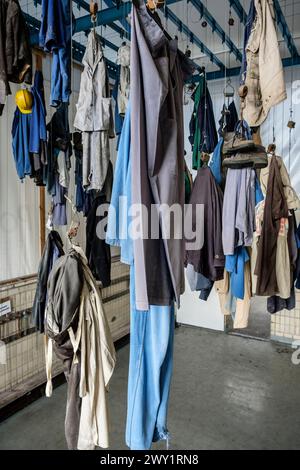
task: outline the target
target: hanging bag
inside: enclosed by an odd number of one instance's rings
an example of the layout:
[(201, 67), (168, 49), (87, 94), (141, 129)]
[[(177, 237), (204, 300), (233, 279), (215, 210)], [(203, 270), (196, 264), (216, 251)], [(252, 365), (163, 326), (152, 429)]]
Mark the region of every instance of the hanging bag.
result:
[(225, 168), (238, 169), (246, 168), (261, 169), (268, 166), (268, 157), (264, 146), (255, 144), (251, 137), (251, 131), (248, 125), (245, 121), (239, 121), (234, 132), (224, 136), (224, 141), (222, 153), (225, 157), (222, 162), (222, 166)]
[(234, 132), (229, 132), (224, 135), (224, 142), (222, 152), (224, 156), (230, 156), (240, 152), (246, 152), (251, 151), (255, 148), (255, 144), (251, 137), (251, 131), (248, 125), (244, 120), (240, 120), (236, 125)]

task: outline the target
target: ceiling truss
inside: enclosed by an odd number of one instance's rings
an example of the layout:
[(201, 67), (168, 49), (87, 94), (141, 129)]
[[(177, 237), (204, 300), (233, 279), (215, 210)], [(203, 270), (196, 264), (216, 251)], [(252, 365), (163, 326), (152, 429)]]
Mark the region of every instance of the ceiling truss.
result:
[[(191, 44), (195, 44), (200, 50), (204, 54), (208, 57), (210, 61), (218, 67), (217, 71), (206, 73), (209, 80), (239, 75), (239, 67), (227, 69), (224, 64), (203, 42), (174, 12), (169, 6), (183, 0), (166, 0), (166, 5), (162, 10), (167, 20), (169, 20), (177, 27), (178, 31), (186, 36)], [(130, 25), (127, 18), (131, 10), (132, 1), (125, 1), (103, 0), (103, 4), (108, 6), (97, 13), (96, 26), (108, 26), (114, 31), (123, 39), (130, 40)], [(214, 33), (218, 35), (223, 43), (227, 45), (228, 51), (223, 51), (233, 54), (237, 61), (241, 62), (241, 52), (228, 35), (218, 23), (201, 0), (186, 0), (199, 12), (201, 17), (205, 18)], [(277, 23), (290, 53), (291, 57), (283, 59), (283, 63), (284, 67), (300, 64), (300, 57), (278, 0), (273, 0)], [(75, 21), (75, 34), (82, 31), (88, 34), (92, 26), (91, 19), (89, 12), (89, 3), (84, 0), (73, 0), (78, 9), (84, 9), (88, 14), (78, 17)], [(31, 45), (38, 45), (38, 33), (40, 25), (40, 21), (25, 13), (24, 13), (30, 32)], [(246, 24), (247, 19), (247, 15), (239, 0), (228, 0), (230, 6), (236, 13), (241, 23)], [(72, 42), (73, 50), (73, 58), (78, 61), (82, 60), (85, 48), (83, 44), (73, 40)], [(118, 46), (105, 38), (101, 37), (103, 45), (108, 47), (114, 51), (118, 51)], [(116, 72), (116, 66), (113, 62), (108, 61), (110, 76), (113, 78)], [(34, 4), (41, 4), (41, 0), (34, 0)]]

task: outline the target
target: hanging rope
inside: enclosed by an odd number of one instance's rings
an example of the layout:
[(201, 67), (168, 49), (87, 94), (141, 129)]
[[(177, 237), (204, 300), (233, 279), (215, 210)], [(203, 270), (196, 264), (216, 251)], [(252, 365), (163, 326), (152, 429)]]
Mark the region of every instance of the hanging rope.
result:
[[(294, 75), (293, 71), (294, 63), (294, 56), (292, 56), (291, 80), (290, 101), (290, 111), (289, 120), (287, 125), (289, 129), (289, 153), (288, 162), (289, 172), (291, 172), (291, 160), (292, 140), (292, 131), (295, 127), (296, 124), (293, 119), (293, 79)], [(294, 37), (295, 28), (294, 28), (295, 6), (295, 0), (293, 0), (292, 7), (292, 34)]]
[(152, 11), (153, 12), (160, 8), (164, 7), (165, 5), (165, 0), (148, 0), (146, 5), (148, 9)]

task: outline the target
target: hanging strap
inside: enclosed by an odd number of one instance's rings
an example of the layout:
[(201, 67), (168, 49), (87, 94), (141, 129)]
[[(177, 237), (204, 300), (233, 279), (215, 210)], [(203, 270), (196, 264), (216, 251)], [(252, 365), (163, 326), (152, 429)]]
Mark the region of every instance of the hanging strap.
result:
[(46, 371), (47, 381), (46, 388), (45, 392), (47, 398), (52, 396), (53, 387), (52, 382), (52, 370), (53, 350), (53, 346), (52, 339), (47, 336), (48, 335), (44, 335), (44, 345), (45, 353)]
[(79, 313), (79, 319), (77, 329), (75, 334), (72, 327), (68, 328), (68, 331), (71, 343), (73, 347), (74, 356), (73, 357), (73, 363), (76, 364), (79, 362), (77, 353), (78, 351), (81, 340), (82, 332), (82, 326), (84, 315), (84, 306), (83, 302), (84, 294), (84, 290), (87, 288), (84, 284), (80, 300)]
[[(79, 361), (78, 360), (77, 352), (78, 350), (81, 337), (82, 336), (78, 334), (78, 330), (77, 330), (77, 339), (72, 328), (71, 326), (68, 330), (69, 335), (71, 343), (73, 347), (74, 356), (73, 357), (73, 362), (74, 364), (78, 364)], [(78, 324), (78, 329), (81, 327), (81, 323), (79, 326)]]

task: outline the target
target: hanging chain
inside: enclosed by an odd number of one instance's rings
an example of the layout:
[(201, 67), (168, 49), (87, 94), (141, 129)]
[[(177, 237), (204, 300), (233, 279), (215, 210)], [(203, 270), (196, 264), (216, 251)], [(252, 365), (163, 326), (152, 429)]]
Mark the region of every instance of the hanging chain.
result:
[[(291, 81), (290, 100), (290, 113), (289, 120), (287, 125), (289, 129), (289, 155), (288, 159), (289, 173), (291, 170), (291, 161), (292, 139), (292, 131), (295, 127), (296, 123), (293, 119), (293, 79), (294, 55), (292, 55)], [(293, 0), (292, 7), (292, 37), (294, 34), (294, 27), (295, 5), (295, 0)]]

